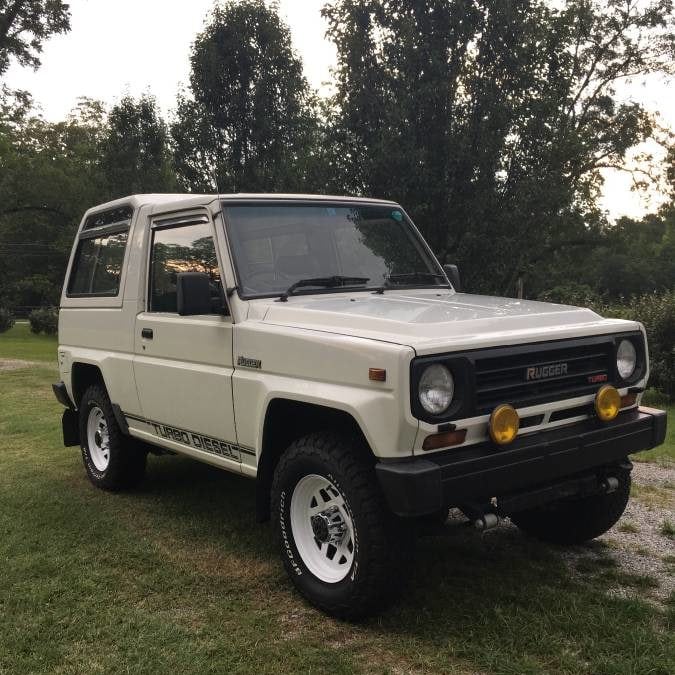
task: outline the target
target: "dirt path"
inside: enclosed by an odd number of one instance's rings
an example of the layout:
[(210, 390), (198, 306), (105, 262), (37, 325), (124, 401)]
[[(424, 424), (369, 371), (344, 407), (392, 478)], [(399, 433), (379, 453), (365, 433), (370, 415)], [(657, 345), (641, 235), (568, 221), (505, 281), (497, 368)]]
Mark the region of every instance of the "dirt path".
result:
[(43, 364), (39, 362), (23, 360), (19, 359), (10, 359), (0, 358), (0, 371), (11, 371), (33, 367), (43, 366)]

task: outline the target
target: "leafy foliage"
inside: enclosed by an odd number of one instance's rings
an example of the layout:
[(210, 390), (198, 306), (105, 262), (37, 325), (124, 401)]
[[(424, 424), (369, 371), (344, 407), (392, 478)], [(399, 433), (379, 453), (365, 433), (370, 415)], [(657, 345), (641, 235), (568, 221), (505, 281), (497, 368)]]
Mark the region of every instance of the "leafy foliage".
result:
[(13, 314), (6, 308), (0, 307), (0, 333), (6, 332), (13, 327), (15, 322)]
[(6, 71), (13, 57), (21, 65), (36, 68), (40, 65), (39, 55), (42, 50), (42, 42), (52, 35), (67, 32), (70, 28), (70, 14), (69, 5), (59, 0), (0, 0), (0, 77)]
[(29, 315), (29, 319), (30, 329), (32, 333), (37, 334), (43, 333), (46, 335), (56, 335), (58, 328), (58, 310), (54, 308), (43, 307), (32, 311)]
[(542, 300), (572, 305), (590, 307), (602, 316), (638, 321), (644, 324), (648, 338), (650, 365), (650, 384), (668, 397), (675, 398), (675, 289), (662, 292), (652, 292), (623, 298), (609, 303), (603, 299), (588, 286), (575, 282), (555, 287), (540, 296)]
[(171, 169), (165, 125), (158, 114), (154, 100), (146, 96), (136, 101), (126, 97), (107, 114), (101, 102), (83, 98), (65, 121), (55, 123), (47, 122), (34, 110), (30, 97), (20, 91), (0, 97), (0, 302), (12, 306), (52, 305), (57, 303), (75, 231), (84, 212), (93, 205), (134, 192), (175, 191), (176, 181)]
[(119, 103), (112, 108), (108, 116), (106, 132), (100, 146), (101, 167), (105, 178), (107, 191), (112, 199), (143, 192), (174, 192), (177, 186), (168, 147), (168, 132), (166, 124), (159, 113), (155, 99), (147, 94), (136, 100), (129, 96), (124, 96)]
[(567, 251), (555, 251), (552, 258), (530, 272), (529, 286), (536, 294), (536, 289), (548, 289), (537, 294), (543, 299), (553, 299), (560, 289), (563, 298), (570, 298), (574, 287), (584, 287), (589, 295), (606, 302), (615, 303), (628, 296), (668, 290), (675, 288), (675, 204), (671, 203), (639, 220), (623, 217), (613, 224), (605, 224), (585, 243)]
[(602, 304), (601, 298), (591, 286), (575, 281), (570, 282), (558, 285), (542, 293), (538, 299), (547, 302), (571, 305), (581, 307), (587, 307), (598, 306)]
[(432, 0), (422, 3), (415, 0), (338, 0), (324, 9), (338, 53), (336, 89), (330, 125), (331, 142), (346, 189), (399, 199), (408, 206), (440, 259), (462, 263), (470, 289), (497, 292), (513, 292), (515, 280), (543, 266), (560, 251), (591, 243), (603, 220), (596, 204), (602, 167), (621, 165), (626, 151), (652, 134), (652, 122), (640, 105), (618, 103), (613, 85), (624, 77), (668, 68), (673, 46), (673, 9), (670, 1), (634, 2), (574, 0), (558, 6), (541, 0)]
[(216, 6), (204, 31), (197, 36), (191, 56), (190, 91), (179, 98), (176, 121), (172, 127), (176, 151), (176, 165), (183, 183), (192, 190), (245, 192), (299, 190), (304, 182), (304, 166), (308, 159), (315, 121), (312, 115), (310, 90), (302, 73), (302, 63), (292, 50), (289, 30), (281, 21), (274, 8), (268, 8), (262, 0), (245, 0)]
[[(38, 292), (34, 287), (26, 294), (31, 278), (40, 278), (55, 287), (60, 287), (76, 226), (84, 211), (100, 199), (103, 181), (99, 168), (98, 147), (103, 137), (104, 111), (99, 103), (83, 98), (76, 110), (63, 122), (49, 123), (34, 113), (27, 98), (21, 106), (12, 108), (12, 114), (0, 117), (0, 142), (7, 147), (0, 157), (0, 292), (11, 305), (40, 304), (57, 300), (51, 292), (45, 292), (46, 286), (43, 282)], [(34, 303), (28, 297), (38, 295)]]
[[(675, 13), (672, 0), (573, 0), (563, 3), (533, 0), (333, 0), (323, 9), (338, 56), (332, 96), (321, 100), (309, 87), (275, 3), (258, 0), (226, 0), (215, 7), (193, 45), (189, 86), (178, 97), (176, 113), (167, 124), (150, 94), (134, 99), (126, 95), (108, 112), (100, 102), (84, 98), (64, 121), (48, 122), (34, 108), (29, 94), (0, 88), (0, 304), (9, 308), (56, 305), (75, 229), (86, 208), (131, 193), (176, 191), (267, 191), (351, 193), (393, 198), (406, 206), (442, 262), (459, 262), (468, 291), (513, 294), (520, 279), (528, 296), (600, 308), (601, 312), (643, 320), (649, 329), (654, 359), (653, 382), (672, 394), (672, 292), (675, 287), (675, 144), (663, 165), (672, 200), (659, 211), (640, 220), (625, 218), (610, 224), (597, 204), (603, 168), (625, 169), (625, 155), (645, 139), (664, 137), (642, 106), (618, 98), (617, 87), (625, 78), (673, 71)], [(60, 0), (0, 0), (0, 78), (11, 61), (37, 68), (43, 40), (69, 29), (69, 8)]]
[(631, 298), (628, 303), (599, 309), (604, 315), (641, 321), (645, 326), (647, 331), (650, 354), (650, 385), (656, 388), (671, 398), (675, 398), (675, 291), (659, 294), (652, 293)]

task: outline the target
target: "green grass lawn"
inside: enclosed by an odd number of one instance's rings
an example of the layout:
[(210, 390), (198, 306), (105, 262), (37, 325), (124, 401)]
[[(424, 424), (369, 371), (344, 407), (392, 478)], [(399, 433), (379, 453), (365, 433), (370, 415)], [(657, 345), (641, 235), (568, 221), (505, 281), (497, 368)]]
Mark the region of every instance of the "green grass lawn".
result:
[(665, 409), (668, 414), (668, 423), (665, 443), (661, 446), (650, 451), (636, 455), (634, 459), (640, 461), (659, 462), (669, 464), (675, 462), (675, 403), (669, 403), (664, 401), (662, 397), (654, 396), (652, 392), (647, 392), (644, 399), (644, 404), (660, 409)]
[(57, 340), (55, 336), (35, 335), (30, 332), (28, 323), (18, 323), (10, 330), (4, 333), (0, 333), (0, 358), (8, 358), (35, 361), (49, 361), (53, 364), (57, 364)]
[[(62, 447), (59, 426), (61, 408), (52, 397), (53, 365), (48, 365), (0, 373), (0, 673), (164, 673), (354, 673), (585, 673), (594, 675), (665, 674), (675, 672), (675, 615), (642, 597), (643, 586), (635, 582), (627, 598), (606, 592), (616, 580), (602, 568), (571, 574), (559, 550), (534, 543), (510, 529), (484, 535), (432, 537), (420, 542), (414, 579), (400, 602), (383, 616), (357, 626), (335, 621), (308, 607), (290, 588), (270, 536), (270, 527), (254, 523), (254, 482), (178, 457), (150, 457), (147, 481), (135, 492), (109, 495), (92, 487), (86, 479), (77, 448)], [(54, 341), (40, 339), (33, 345), (21, 345), (21, 326), (0, 337), (0, 358), (53, 359)]]
[(663, 405), (663, 404), (655, 407), (667, 410), (668, 414), (668, 425), (665, 442), (662, 446), (635, 456), (634, 459), (639, 461), (660, 462), (669, 464), (675, 462), (675, 404)]

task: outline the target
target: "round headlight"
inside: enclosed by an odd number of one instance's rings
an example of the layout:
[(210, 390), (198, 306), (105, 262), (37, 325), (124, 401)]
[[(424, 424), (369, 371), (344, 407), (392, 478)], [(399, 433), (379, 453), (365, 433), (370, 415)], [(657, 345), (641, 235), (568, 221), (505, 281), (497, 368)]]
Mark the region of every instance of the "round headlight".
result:
[(440, 364), (432, 364), (425, 369), (420, 378), (418, 392), (421, 405), (428, 413), (435, 415), (441, 414), (448, 409), (452, 401), (454, 393), (454, 379), (448, 368)]
[(632, 376), (636, 369), (637, 357), (636, 350), (633, 344), (630, 340), (624, 339), (620, 343), (617, 350), (617, 369), (620, 376), (623, 380), (627, 380)]

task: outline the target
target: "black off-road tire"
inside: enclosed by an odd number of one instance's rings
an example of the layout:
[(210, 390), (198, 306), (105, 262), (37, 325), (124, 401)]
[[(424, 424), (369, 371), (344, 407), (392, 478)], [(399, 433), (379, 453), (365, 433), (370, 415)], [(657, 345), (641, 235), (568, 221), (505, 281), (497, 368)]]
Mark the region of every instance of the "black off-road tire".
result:
[[(84, 392), (79, 409), (79, 426), (82, 457), (87, 474), (93, 485), (104, 490), (117, 491), (134, 487), (142, 480), (145, 474), (147, 451), (133, 439), (124, 435), (116, 420), (108, 394), (102, 385), (92, 385)], [(90, 411), (96, 407), (101, 410), (107, 427), (109, 440), (109, 458), (107, 467), (103, 470), (99, 470), (94, 463), (88, 443), (87, 427)]]
[(564, 545), (580, 544), (591, 540), (603, 534), (613, 527), (623, 514), (629, 499), (631, 480), (629, 472), (622, 472), (619, 476), (619, 486), (615, 491), (605, 494), (600, 494), (574, 500), (566, 500), (553, 503), (511, 515), (511, 519), (522, 531), (543, 541)]
[[(394, 516), (387, 507), (377, 481), (372, 463), (358, 438), (347, 438), (334, 433), (318, 431), (293, 442), (282, 456), (275, 471), (272, 489), (272, 519), (284, 566), (295, 587), (309, 602), (328, 614), (340, 618), (354, 620), (376, 613), (395, 600), (409, 576), (414, 538), (410, 524)], [(291, 525), (290, 509), (294, 490), (300, 480), (312, 473), (326, 478), (342, 495), (354, 528), (354, 559), (346, 578), (333, 583), (324, 582), (310, 571), (299, 553)]]

